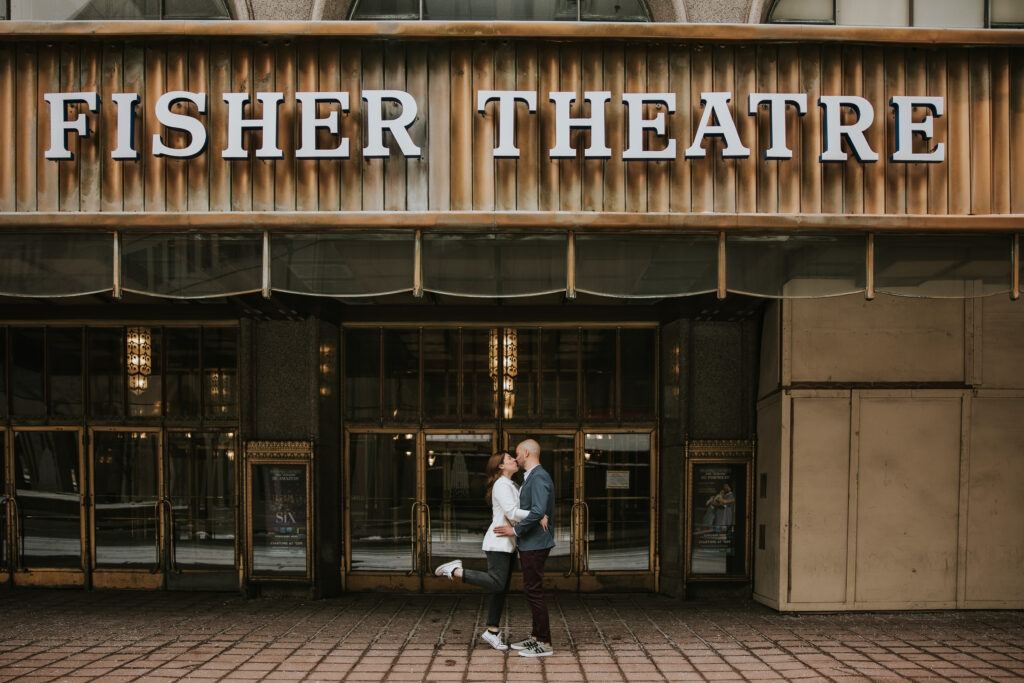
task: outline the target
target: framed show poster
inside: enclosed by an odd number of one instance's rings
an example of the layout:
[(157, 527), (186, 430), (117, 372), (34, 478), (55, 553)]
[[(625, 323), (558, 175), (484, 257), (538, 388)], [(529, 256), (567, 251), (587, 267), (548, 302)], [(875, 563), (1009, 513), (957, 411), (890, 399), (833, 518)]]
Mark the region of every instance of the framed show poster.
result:
[(686, 531), (686, 571), (688, 580), (748, 580), (750, 576), (752, 472), (754, 449), (754, 443), (750, 441), (690, 441), (686, 447), (687, 476), (686, 485), (687, 518)]
[(250, 579), (312, 581), (312, 535), (310, 527), (312, 508), (312, 489), (311, 472), (313, 451), (311, 442), (247, 442), (246, 450), (247, 549), (247, 573)]

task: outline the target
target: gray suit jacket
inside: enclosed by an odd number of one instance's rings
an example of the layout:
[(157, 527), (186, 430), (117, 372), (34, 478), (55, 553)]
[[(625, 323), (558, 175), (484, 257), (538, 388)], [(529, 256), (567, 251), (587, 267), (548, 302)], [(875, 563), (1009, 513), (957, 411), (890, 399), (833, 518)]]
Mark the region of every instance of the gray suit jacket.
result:
[[(529, 474), (520, 491), (520, 508), (530, 511), (529, 515), (514, 527), (518, 540), (519, 551), (539, 550), (554, 547), (554, 488), (551, 476), (538, 464)], [(550, 518), (547, 532), (538, 523), (546, 514)]]

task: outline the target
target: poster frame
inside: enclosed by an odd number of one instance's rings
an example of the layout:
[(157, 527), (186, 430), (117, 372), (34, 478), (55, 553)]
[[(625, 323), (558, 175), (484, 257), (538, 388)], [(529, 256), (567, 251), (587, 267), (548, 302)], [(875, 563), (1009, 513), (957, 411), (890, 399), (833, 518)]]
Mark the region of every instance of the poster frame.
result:
[[(247, 441), (244, 448), (245, 470), (245, 512), (246, 532), (245, 571), (246, 579), (264, 582), (308, 583), (314, 581), (313, 544), (313, 529), (314, 491), (312, 479), (313, 473), (314, 447), (312, 441)], [(285, 576), (271, 573), (256, 573), (254, 566), (253, 553), (254, 549), (253, 536), (253, 473), (255, 467), (267, 465), (299, 465), (305, 469), (306, 519), (305, 559), (306, 563), (305, 574)]]
[[(684, 496), (686, 509), (684, 529), (685, 546), (684, 557), (684, 570), (686, 581), (703, 582), (745, 582), (751, 579), (753, 546), (752, 521), (753, 517), (754, 489), (752, 477), (756, 442), (752, 440), (702, 440), (685, 442), (686, 475)], [(737, 518), (737, 525), (743, 524), (745, 557), (743, 571), (724, 574), (695, 573), (691, 571), (693, 546), (693, 496), (694, 470), (697, 465), (742, 465), (745, 475), (744, 495), (745, 504), (742, 516)]]

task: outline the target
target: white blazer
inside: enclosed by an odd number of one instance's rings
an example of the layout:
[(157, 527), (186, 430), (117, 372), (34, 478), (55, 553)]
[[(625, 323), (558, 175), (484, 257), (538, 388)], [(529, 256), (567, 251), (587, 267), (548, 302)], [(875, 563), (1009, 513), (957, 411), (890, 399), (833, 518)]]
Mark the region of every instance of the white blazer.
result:
[(494, 532), (494, 527), (506, 524), (506, 518), (515, 524), (521, 521), (529, 514), (528, 510), (519, 509), (519, 489), (508, 477), (500, 476), (494, 483), (491, 494), (492, 500), (492, 521), (485, 535), (482, 546), (483, 551), (514, 552), (516, 548), (516, 541), (515, 536), (498, 537)]

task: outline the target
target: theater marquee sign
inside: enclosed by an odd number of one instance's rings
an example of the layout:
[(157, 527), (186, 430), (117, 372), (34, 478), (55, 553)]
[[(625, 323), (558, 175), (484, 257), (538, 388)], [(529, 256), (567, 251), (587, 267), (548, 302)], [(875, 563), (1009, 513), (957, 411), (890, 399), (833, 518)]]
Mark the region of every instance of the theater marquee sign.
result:
[[(1024, 49), (1010, 40), (969, 47), (935, 42), (946, 34), (909, 32), (899, 44), (884, 32), (856, 31), (857, 40), (806, 40), (802, 29), (752, 28), (735, 40), (701, 41), (701, 27), (569, 27), (559, 39), (503, 36), (483, 25), (470, 37), (453, 37), (442, 28), (420, 27), (415, 39), (366, 35), (372, 24), (325, 26), (312, 35), (277, 35), (233, 22), (227, 27), (196, 25), (206, 36), (188, 40), (158, 32), (134, 38), (127, 22), (103, 38), (69, 32), (35, 38), (22, 26), (0, 27), (12, 39), (0, 42), (0, 226), (121, 225), (129, 213), (135, 226), (299, 229), (305, 227), (565, 227), (761, 229), (870, 228), (860, 216), (886, 216), (869, 225), (914, 228), (926, 214), (932, 227), (1020, 230), (1019, 214), (1024, 214), (1024, 136), (1010, 134), (1024, 127)], [(660, 32), (658, 40), (637, 38), (642, 31)], [(841, 29), (811, 35), (843, 36)], [(1010, 32), (979, 33), (979, 40)], [(96, 215), (84, 224), (75, 215)]]
[[(339, 137), (339, 115), (351, 112), (349, 92), (296, 92), (293, 97), (299, 105), (299, 146), (294, 153), (296, 159), (346, 159), (351, 157), (349, 137)], [(383, 158), (391, 155), (385, 136), (386, 131), (405, 158), (421, 157), (422, 151), (407, 132), (418, 116), (420, 106), (410, 93), (398, 90), (365, 90), (359, 95), (366, 105), (364, 158)], [(820, 96), (816, 102), (822, 109), (823, 150), (819, 161), (846, 161), (848, 156), (842, 145), (843, 137), (858, 160), (870, 162), (879, 158), (864, 135), (875, 119), (873, 104), (861, 96)], [(579, 155), (570, 138), (573, 130), (589, 131), (590, 144), (583, 150), (583, 158), (608, 159), (613, 155), (606, 136), (606, 106), (611, 99), (611, 91), (586, 91), (582, 98), (589, 104), (590, 116), (572, 117), (570, 111), (577, 98), (576, 92), (552, 91), (547, 96), (556, 105), (553, 123), (555, 145), (546, 152), (551, 159), (571, 159)], [(620, 152), (623, 160), (674, 160), (677, 155), (676, 139), (669, 137), (655, 149), (647, 148), (646, 130), (665, 138), (667, 115), (676, 113), (676, 93), (622, 93), (620, 104), (626, 106), (626, 147)], [(256, 151), (256, 158), (281, 159), (285, 156), (278, 139), (278, 110), (285, 97), (283, 92), (257, 92), (256, 97), (263, 109), (258, 119), (245, 118), (244, 109), (251, 99), (247, 92), (222, 93), (228, 106), (227, 147), (220, 151), (222, 159), (246, 159), (249, 155), (242, 142), (246, 129), (262, 132), (262, 144)], [(945, 144), (941, 143), (924, 152), (912, 152), (915, 133), (927, 141), (933, 137), (934, 117), (943, 115), (944, 97), (897, 96), (889, 100), (896, 121), (892, 162), (943, 162)], [(209, 137), (202, 118), (173, 112), (173, 105), (191, 102), (200, 116), (208, 112), (208, 97), (206, 92), (172, 91), (158, 97), (153, 117), (165, 130), (186, 132), (189, 141), (182, 147), (169, 146), (160, 132), (152, 134), (152, 155), (191, 159), (205, 151)], [(701, 92), (703, 110), (691, 145), (685, 149), (685, 159), (706, 157), (704, 138), (721, 137), (725, 143), (720, 152), (723, 158), (749, 158), (751, 151), (741, 140), (729, 106), (732, 92)], [(50, 146), (44, 156), (51, 160), (72, 160), (67, 140), (68, 133), (89, 136), (89, 121), (83, 112), (71, 121), (65, 119), (68, 105), (83, 102), (92, 114), (99, 110), (99, 92), (45, 93), (44, 98), (50, 106)], [(522, 155), (515, 142), (515, 104), (522, 103), (530, 114), (537, 113), (537, 92), (524, 90), (485, 90), (477, 92), (477, 112), (486, 115), (490, 102), (497, 102), (497, 144), (493, 149), (494, 158), (518, 158)], [(764, 159), (786, 160), (794, 156), (786, 141), (786, 108), (790, 104), (801, 117), (807, 113), (807, 93), (750, 93), (746, 113), (756, 117), (760, 104), (767, 104), (771, 145), (765, 150)], [(117, 108), (116, 147), (110, 155), (113, 160), (134, 160), (140, 158), (133, 139), (138, 93), (112, 93), (109, 100)], [(328, 133), (337, 145), (321, 149), (316, 138), (320, 130)], [(381, 109), (386, 101), (399, 105), (397, 117), (388, 119)], [(335, 107), (325, 117), (317, 114), (321, 102)], [(651, 118), (645, 118), (644, 105), (660, 108)], [(919, 121), (914, 120), (915, 107), (930, 111)], [(844, 107), (854, 114), (852, 123), (843, 123)]]

